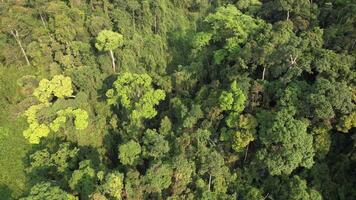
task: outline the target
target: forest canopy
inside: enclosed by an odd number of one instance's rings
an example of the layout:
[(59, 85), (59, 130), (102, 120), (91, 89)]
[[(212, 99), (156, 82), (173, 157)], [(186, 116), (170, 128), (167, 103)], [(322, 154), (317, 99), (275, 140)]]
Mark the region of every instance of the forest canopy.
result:
[(43, 200), (114, 200), (165, 199), (169, 200), (188, 199), (217, 200), (221, 199), (258, 200), (296, 199), (305, 200), (356, 200), (356, 1), (349, 0), (136, 0), (1, 0), (0, 8), (0, 199)]

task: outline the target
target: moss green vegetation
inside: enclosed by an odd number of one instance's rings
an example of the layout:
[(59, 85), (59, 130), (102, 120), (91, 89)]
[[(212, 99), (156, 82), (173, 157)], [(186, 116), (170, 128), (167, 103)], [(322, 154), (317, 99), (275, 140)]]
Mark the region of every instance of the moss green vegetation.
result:
[(265, 200), (288, 199), (315, 200), (356, 200), (356, 74), (355, 70), (356, 62), (356, 1), (347, 0), (146, 0), (2, 0), (0, 7), (0, 199), (47, 200), (144, 200), (148, 199), (227, 200), (232, 199)]
[(0, 101), (0, 113), (2, 113), (0, 117), (0, 192), (2, 198), (6, 199), (17, 198), (27, 190), (27, 178), (24, 170), (26, 166), (26, 158), (27, 154), (30, 149), (30, 146), (28, 142), (23, 136), (22, 131), (27, 128), (27, 124), (25, 120), (21, 115), (22, 108), (24, 103), (20, 103), (23, 99), (23, 91), (19, 91), (19, 88), (17, 82), (12, 80), (20, 79), (24, 75), (34, 71), (28, 70), (19, 71), (12, 68), (7, 69), (3, 66), (1, 66), (0, 73), (0, 92), (1, 96)]

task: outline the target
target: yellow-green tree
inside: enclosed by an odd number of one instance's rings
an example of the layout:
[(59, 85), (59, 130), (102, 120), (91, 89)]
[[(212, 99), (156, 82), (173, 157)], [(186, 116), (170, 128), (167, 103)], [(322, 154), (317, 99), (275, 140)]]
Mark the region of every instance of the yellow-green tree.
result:
[(55, 101), (59, 99), (64, 99), (69, 97), (73, 97), (73, 90), (70, 78), (62, 75), (54, 76), (52, 80), (44, 79), (40, 81), (38, 89), (37, 87), (33, 94), (37, 99), (39, 103), (30, 107), (25, 111), (24, 115), (27, 117), (27, 121), (29, 125), (28, 129), (24, 130), (23, 134), (25, 138), (29, 140), (30, 143), (37, 144), (39, 143), (41, 138), (47, 136), (51, 131), (58, 132), (66, 123), (70, 119), (74, 120), (74, 125), (77, 130), (81, 130), (85, 129), (88, 125), (88, 114), (85, 110), (78, 108), (74, 108), (69, 106), (66, 108), (53, 111), (55, 113), (54, 116), (48, 117), (49, 116), (39, 117), (39, 112), (45, 109), (51, 109)]

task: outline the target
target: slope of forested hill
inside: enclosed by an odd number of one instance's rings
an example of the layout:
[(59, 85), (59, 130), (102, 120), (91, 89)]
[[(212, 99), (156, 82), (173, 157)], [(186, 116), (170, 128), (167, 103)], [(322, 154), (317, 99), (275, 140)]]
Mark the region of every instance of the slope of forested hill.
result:
[(356, 200), (356, 70), (356, 1), (347, 0), (120, 0), (2, 0), (0, 7), (0, 199), (46, 200), (165, 199), (212, 199), (267, 200), (292, 199), (315, 200)]

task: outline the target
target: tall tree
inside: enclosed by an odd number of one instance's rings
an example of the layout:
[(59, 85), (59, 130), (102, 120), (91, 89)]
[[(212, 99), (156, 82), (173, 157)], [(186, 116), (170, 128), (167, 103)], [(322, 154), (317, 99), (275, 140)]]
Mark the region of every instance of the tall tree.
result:
[(314, 157), (313, 136), (307, 133), (308, 122), (304, 120), (298, 120), (293, 117), (295, 110), (292, 108), (286, 108), (274, 114), (273, 117), (271, 113), (262, 113), (258, 116), (260, 124), (259, 139), (262, 145), (262, 147), (257, 154), (257, 159), (261, 161), (272, 175), (279, 175), (284, 174), (288, 175), (299, 166), (309, 168), (314, 164), (313, 157)]
[(95, 43), (96, 48), (100, 51), (109, 51), (110, 53), (111, 58), (112, 62), (113, 71), (116, 72), (116, 68), (115, 59), (113, 51), (115, 49), (122, 46), (123, 44), (123, 37), (121, 34), (108, 30), (102, 30), (98, 35), (96, 39), (96, 45)]

